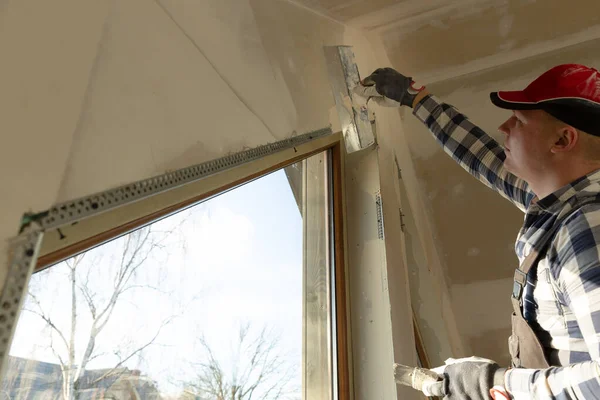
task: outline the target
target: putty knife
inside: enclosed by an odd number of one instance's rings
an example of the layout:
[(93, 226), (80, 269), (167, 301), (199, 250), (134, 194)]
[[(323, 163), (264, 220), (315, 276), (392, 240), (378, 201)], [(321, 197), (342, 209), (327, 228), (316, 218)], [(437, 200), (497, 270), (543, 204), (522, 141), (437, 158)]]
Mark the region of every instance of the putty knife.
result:
[(369, 115), (367, 104), (368, 99), (354, 94), (353, 89), (360, 84), (360, 77), (351, 46), (325, 46), (324, 50), (331, 85), (334, 96), (337, 111), (339, 116), (347, 152), (349, 153), (367, 148), (375, 143), (375, 137)]

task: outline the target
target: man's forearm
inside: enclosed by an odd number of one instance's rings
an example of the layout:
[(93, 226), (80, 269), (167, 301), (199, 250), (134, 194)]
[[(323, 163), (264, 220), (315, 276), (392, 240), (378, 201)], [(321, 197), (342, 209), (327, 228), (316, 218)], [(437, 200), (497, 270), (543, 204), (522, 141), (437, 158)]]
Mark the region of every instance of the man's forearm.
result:
[(505, 152), (495, 140), (469, 121), (467, 117), (451, 106), (440, 101), (429, 93), (425, 88), (415, 88), (413, 79), (390, 68), (380, 68), (364, 79), (362, 85), (358, 85), (354, 90), (356, 94), (373, 99), (376, 103), (386, 106), (392, 104), (413, 107), (415, 115), (425, 124), (443, 147), (444, 151), (448, 154), (473, 176), (511, 201), (524, 212), (534, 196), (528, 189), (528, 185), (522, 180), (507, 172), (504, 167)]
[(578, 363), (562, 367), (553, 367), (545, 370), (523, 369), (510, 369), (506, 375), (506, 388), (515, 400), (527, 400), (581, 399), (600, 399), (600, 366), (597, 360)]
[(505, 156), (503, 148), (492, 138), (481, 129), (468, 120), (468, 118), (452, 106), (443, 102), (424, 90), (414, 98), (415, 104), (413, 114), (427, 126), (446, 153), (473, 176), (489, 187), (497, 191), (524, 211), (527, 207), (533, 195), (528, 189), (526, 182), (507, 172), (503, 165)]

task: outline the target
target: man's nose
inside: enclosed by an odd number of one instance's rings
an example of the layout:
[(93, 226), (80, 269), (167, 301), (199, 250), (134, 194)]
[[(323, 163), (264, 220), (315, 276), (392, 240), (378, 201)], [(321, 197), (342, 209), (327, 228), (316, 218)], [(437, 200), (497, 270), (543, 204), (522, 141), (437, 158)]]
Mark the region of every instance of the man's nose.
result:
[(499, 131), (504, 134), (507, 135), (509, 134), (510, 123), (511, 119), (508, 119), (498, 127), (498, 131)]

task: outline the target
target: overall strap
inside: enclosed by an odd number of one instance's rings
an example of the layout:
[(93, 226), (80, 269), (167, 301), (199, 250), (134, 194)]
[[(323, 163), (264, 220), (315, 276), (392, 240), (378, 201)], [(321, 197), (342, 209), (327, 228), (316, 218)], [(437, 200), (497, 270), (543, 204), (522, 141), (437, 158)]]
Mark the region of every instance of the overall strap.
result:
[(527, 280), (527, 275), (531, 268), (537, 265), (539, 261), (545, 253), (550, 244), (552, 238), (567, 218), (579, 210), (586, 204), (600, 202), (600, 197), (595, 197), (576, 205), (563, 216), (555, 221), (551, 228), (537, 241), (538, 246), (532, 248), (530, 253), (515, 271), (514, 277), (513, 290), (511, 297), (514, 312), (518, 315), (522, 315), (521, 311), (522, 299)]

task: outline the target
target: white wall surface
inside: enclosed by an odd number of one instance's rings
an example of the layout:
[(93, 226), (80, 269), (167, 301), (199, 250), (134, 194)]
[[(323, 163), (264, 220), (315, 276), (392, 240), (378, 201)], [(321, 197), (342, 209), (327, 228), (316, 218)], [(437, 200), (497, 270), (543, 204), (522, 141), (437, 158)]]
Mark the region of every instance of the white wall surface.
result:
[(16, 235), (21, 215), (27, 211), (42, 211), (54, 204), (162, 173), (305, 132), (337, 124), (323, 53), (323, 45), (354, 45), (358, 63), (366, 70), (374, 68), (373, 57), (365, 40), (358, 32), (286, 1), (268, 0), (162, 0), (94, 1), (58, 0), (51, 2), (25, 0), (16, 2), (3, 2), (0, 8), (0, 55), (0, 97), (2, 145), (0, 149), (0, 170), (3, 193), (0, 229), (0, 241), (4, 249), (6, 238)]

